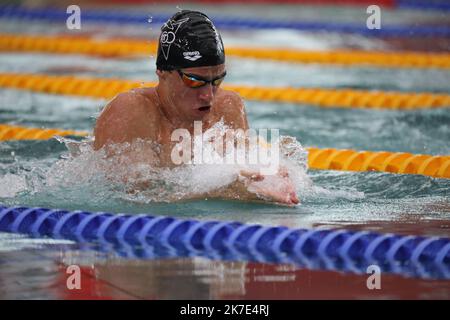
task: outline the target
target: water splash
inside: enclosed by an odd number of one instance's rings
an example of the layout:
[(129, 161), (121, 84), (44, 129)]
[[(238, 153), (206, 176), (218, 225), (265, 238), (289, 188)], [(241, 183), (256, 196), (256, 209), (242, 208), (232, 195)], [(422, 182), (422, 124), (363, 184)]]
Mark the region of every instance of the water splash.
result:
[(24, 176), (19, 175), (15, 174), (9, 174), (9, 173), (3, 176), (0, 176), (0, 185), (3, 186), (8, 186), (5, 188), (0, 188), (0, 198), (4, 198), (13, 197), (17, 195), (19, 193), (26, 190), (27, 188), (27, 184), (26, 177)]
[[(142, 203), (159, 202), (168, 202), (192, 198), (205, 197), (208, 193), (228, 186), (237, 180), (242, 170), (256, 170), (257, 166), (253, 165), (237, 164), (215, 165), (213, 160), (222, 157), (224, 164), (227, 153), (221, 155), (207, 148), (203, 152), (209, 159), (200, 164), (183, 165), (171, 168), (160, 167), (158, 161), (152, 161), (141, 154), (157, 156), (161, 151), (161, 146), (156, 143), (139, 139), (131, 143), (116, 144), (94, 151), (92, 138), (80, 142), (62, 137), (57, 137), (58, 141), (65, 144), (68, 150), (46, 173), (45, 182), (41, 187), (46, 188), (82, 186), (98, 186), (97, 190), (102, 190), (103, 194), (124, 200)], [(307, 166), (307, 152), (294, 137), (281, 136), (280, 143), (281, 166), (286, 168), (299, 194), (305, 193), (313, 184), (306, 174)], [(214, 135), (224, 137), (229, 127), (221, 120), (205, 131), (204, 138), (209, 130), (214, 130)], [(210, 148), (213, 144), (207, 144)]]
[[(45, 195), (44, 199), (59, 199), (66, 203), (74, 203), (86, 202), (86, 205), (100, 205), (106, 201), (121, 201), (146, 204), (161, 202), (170, 202), (191, 199), (204, 199), (215, 191), (223, 189), (237, 181), (242, 170), (249, 171), (257, 171), (257, 165), (234, 164), (218, 165), (211, 161), (205, 163), (185, 165), (170, 168), (160, 166), (158, 159), (162, 148), (158, 143), (138, 139), (131, 143), (113, 144), (99, 150), (94, 150), (92, 137), (79, 141), (63, 137), (55, 137), (59, 142), (64, 144), (67, 149), (56, 162), (34, 165), (27, 168), (18, 165), (14, 172), (3, 175), (0, 179), (1, 185), (9, 187), (0, 189), (0, 198), (10, 198), (22, 195), (32, 195), (37, 193)], [(331, 197), (358, 198), (362, 195), (352, 190), (329, 190), (315, 186), (307, 174), (307, 152), (295, 137), (280, 136), (280, 166), (287, 171), (300, 199), (322, 197)], [(206, 131), (213, 130), (215, 134), (224, 137), (229, 127), (221, 120)], [(227, 154), (220, 155), (216, 151), (207, 149), (203, 151), (212, 161), (220, 157), (226, 158)], [(270, 188), (277, 188), (277, 185), (271, 185)]]

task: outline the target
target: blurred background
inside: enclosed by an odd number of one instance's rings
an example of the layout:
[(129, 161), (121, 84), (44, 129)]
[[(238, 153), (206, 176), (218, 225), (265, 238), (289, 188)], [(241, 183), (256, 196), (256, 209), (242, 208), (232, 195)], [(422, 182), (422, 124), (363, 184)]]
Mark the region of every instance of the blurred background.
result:
[[(342, 228), (408, 235), (449, 236), (450, 206), (450, 181), (436, 176), (328, 170), (309, 170), (308, 175), (315, 187), (301, 192), (302, 205), (294, 208), (213, 200), (178, 203), (161, 203), (139, 197), (131, 198), (106, 186), (96, 186), (90, 157), (62, 164), (68, 156), (65, 144), (41, 134), (41, 129), (53, 128), (91, 133), (97, 116), (115, 92), (129, 88), (116, 81), (155, 82), (155, 46), (162, 24), (179, 9), (199, 10), (211, 17), (222, 36), (227, 56), (227, 85), (257, 87), (315, 89), (315, 93), (299, 101), (288, 101), (244, 95), (250, 126), (254, 128), (279, 128), (281, 134), (294, 137), (305, 147), (382, 151), (445, 156), (450, 154), (450, 54), (450, 0), (411, 0), (233, 1), (170, 1), (120, 0), (78, 1), (17, 0), (0, 2), (0, 123), (3, 140), (0, 144), (0, 204), (6, 206), (37, 206), (66, 209), (168, 215), (185, 218), (226, 220), (307, 228)], [(239, 299), (368, 298), (449, 299), (449, 280), (413, 278), (408, 275), (388, 275), (382, 291), (367, 291), (364, 275), (243, 261), (229, 262), (199, 258), (143, 259), (122, 257), (113, 250), (95, 251), (66, 240), (43, 239), (0, 233), (0, 298), (26, 299), (45, 298), (209, 299), (234, 298)], [(88, 280), (82, 292), (67, 291), (65, 266), (80, 263)], [(68, 28), (68, 20), (74, 11), (66, 11), (71, 4), (80, 8), (80, 28)], [(352, 91), (340, 99), (332, 95), (339, 90), (357, 90), (363, 98), (355, 98)], [(379, 29), (367, 28), (375, 20), (373, 5), (380, 9)], [(29, 128), (34, 135), (11, 134)], [(389, 94), (407, 94), (406, 98), (397, 98)]]

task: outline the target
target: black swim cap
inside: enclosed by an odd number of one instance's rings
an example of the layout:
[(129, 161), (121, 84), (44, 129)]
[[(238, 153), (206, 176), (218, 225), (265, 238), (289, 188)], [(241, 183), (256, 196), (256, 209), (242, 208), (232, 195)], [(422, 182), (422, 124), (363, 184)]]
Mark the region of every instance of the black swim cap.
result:
[(204, 14), (198, 11), (182, 10), (169, 19), (161, 28), (161, 34), (159, 40), (156, 65), (158, 70), (173, 70), (187, 68), (206, 66), (213, 66), (225, 63), (225, 56), (223, 44), (221, 37), (210, 19)]

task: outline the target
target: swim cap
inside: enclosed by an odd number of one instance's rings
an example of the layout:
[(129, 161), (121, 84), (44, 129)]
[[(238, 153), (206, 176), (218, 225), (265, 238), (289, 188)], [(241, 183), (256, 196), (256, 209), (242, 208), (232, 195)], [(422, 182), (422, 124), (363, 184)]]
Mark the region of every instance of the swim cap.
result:
[(182, 10), (169, 19), (161, 28), (161, 33), (159, 41), (156, 65), (158, 70), (173, 70), (187, 68), (206, 66), (213, 66), (225, 63), (225, 56), (223, 44), (221, 37), (210, 19), (204, 14), (198, 11)]

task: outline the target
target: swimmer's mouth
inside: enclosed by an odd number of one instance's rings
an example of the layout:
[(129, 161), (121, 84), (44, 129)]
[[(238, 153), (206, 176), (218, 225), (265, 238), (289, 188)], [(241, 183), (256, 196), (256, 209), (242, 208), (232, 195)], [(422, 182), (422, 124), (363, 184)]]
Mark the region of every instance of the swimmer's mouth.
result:
[(209, 111), (211, 107), (212, 106), (205, 106), (201, 107), (197, 110), (204, 112), (205, 111)]

